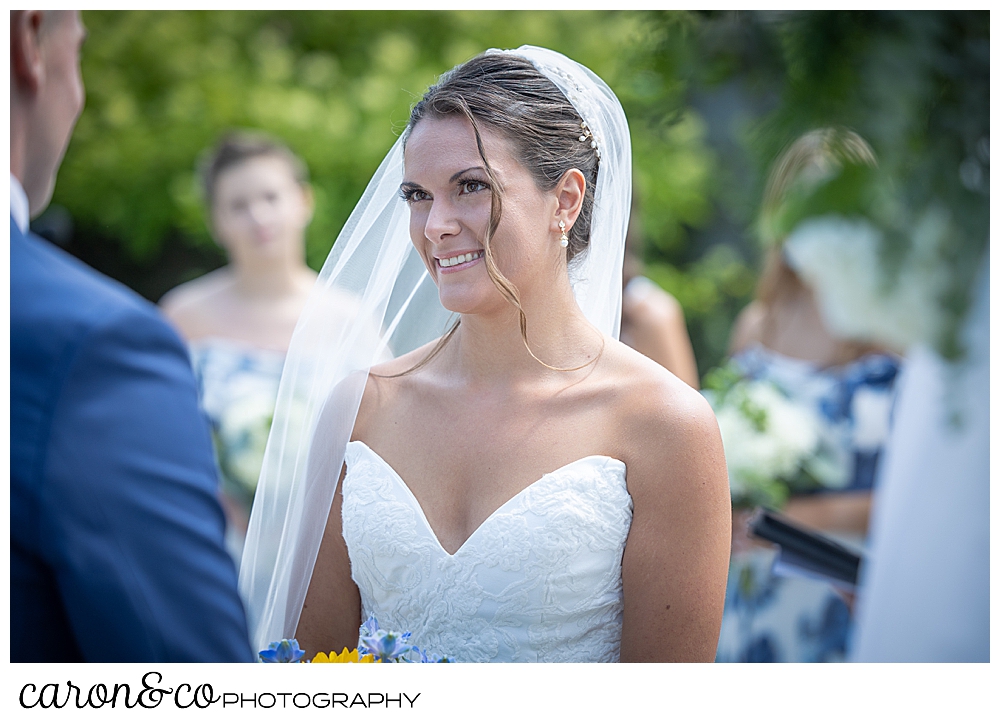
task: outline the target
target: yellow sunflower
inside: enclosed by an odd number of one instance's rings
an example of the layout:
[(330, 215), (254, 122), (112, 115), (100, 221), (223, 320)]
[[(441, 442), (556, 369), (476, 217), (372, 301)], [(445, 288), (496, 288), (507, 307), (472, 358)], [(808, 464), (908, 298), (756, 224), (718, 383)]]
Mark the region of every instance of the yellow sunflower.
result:
[(377, 662), (371, 654), (360, 657), (357, 648), (350, 651), (345, 647), (339, 655), (331, 651), (329, 655), (322, 652), (318, 653), (311, 661), (313, 663), (373, 663)]

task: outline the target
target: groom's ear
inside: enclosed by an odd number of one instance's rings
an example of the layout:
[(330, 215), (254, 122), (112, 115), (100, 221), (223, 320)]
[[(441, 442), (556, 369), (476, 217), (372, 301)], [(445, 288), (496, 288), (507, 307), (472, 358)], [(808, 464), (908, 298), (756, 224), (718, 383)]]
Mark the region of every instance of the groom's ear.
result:
[(586, 188), (586, 181), (582, 172), (577, 169), (573, 168), (565, 172), (554, 190), (557, 200), (557, 214), (565, 218), (569, 228), (571, 228), (580, 212), (585, 194)]
[(42, 50), (41, 37), (45, 20), (45, 11), (33, 10), (11, 10), (10, 20), (11, 42), (11, 73), (12, 81), (19, 94), (33, 96), (37, 93), (44, 79), (45, 65)]

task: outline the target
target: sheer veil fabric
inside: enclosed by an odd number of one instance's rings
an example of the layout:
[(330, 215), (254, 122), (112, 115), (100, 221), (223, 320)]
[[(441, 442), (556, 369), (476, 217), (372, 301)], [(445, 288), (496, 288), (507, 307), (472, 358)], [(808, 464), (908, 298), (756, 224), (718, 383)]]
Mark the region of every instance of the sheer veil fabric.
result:
[[(279, 387), (275, 411), (249, 525), (240, 572), (240, 591), (246, 605), (253, 643), (259, 651), (275, 640), (294, 637), (370, 367), (374, 364), (408, 352), (442, 335), (454, 317), (440, 305), (437, 289), (409, 238), (409, 211), (397, 192), (403, 177), (403, 136), (394, 144), (373, 177), (335, 243), (294, 332)], [(589, 69), (552, 50), (525, 45), (515, 50), (489, 50), (523, 56), (558, 87), (592, 130), (600, 156), (590, 247), (569, 266), (575, 297), (588, 320), (604, 333), (617, 338), (620, 326), (623, 254), (631, 200), (631, 146), (625, 113), (611, 89)]]

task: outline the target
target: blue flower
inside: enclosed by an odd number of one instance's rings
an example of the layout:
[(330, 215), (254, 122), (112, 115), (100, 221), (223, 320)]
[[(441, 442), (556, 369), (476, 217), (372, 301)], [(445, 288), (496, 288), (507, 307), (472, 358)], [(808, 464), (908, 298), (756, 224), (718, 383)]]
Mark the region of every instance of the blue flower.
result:
[(408, 662), (431, 663), (451, 663), (455, 661), (446, 656), (429, 656), (426, 652), (415, 646), (412, 646), (412, 655), (418, 655), (420, 659), (417, 661), (406, 661)]
[(377, 620), (373, 614), (363, 623), (359, 631), (361, 636), (374, 636), (380, 629)]
[(299, 662), (306, 652), (300, 649), (296, 639), (283, 639), (279, 642), (274, 642), (270, 643), (268, 649), (259, 651), (259, 657), (261, 662), (268, 663), (292, 663)]
[(384, 662), (395, 661), (401, 658), (411, 651), (413, 646), (409, 645), (407, 642), (411, 634), (408, 632), (401, 634), (391, 631), (378, 630), (374, 635), (360, 637), (359, 653), (363, 645), (367, 654), (372, 654)]
[(446, 656), (429, 656), (417, 647), (409, 643), (411, 632), (400, 633), (381, 629), (375, 616), (370, 616), (362, 625), (359, 630), (358, 652), (362, 655), (374, 655), (379, 662), (413, 663), (417, 662), (422, 663), (455, 662)]

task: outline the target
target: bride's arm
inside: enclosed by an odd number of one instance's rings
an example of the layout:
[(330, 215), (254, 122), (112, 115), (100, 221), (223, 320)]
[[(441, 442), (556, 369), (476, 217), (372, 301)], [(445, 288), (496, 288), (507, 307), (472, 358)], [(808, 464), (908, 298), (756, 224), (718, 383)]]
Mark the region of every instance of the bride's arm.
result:
[[(318, 652), (341, 652), (345, 647), (352, 650), (357, 646), (361, 621), (361, 603), (358, 588), (351, 576), (351, 565), (346, 542), (342, 534), (342, 495), (346, 466), (341, 465), (338, 482), (296, 632), (300, 646), (311, 656)], [(351, 439), (368, 439), (367, 431), (384, 400), (378, 377), (360, 373), (351, 375), (335, 388), (317, 425), (317, 435), (322, 439), (343, 436), (344, 411), (352, 408), (359, 384), (364, 386), (357, 414), (353, 419)], [(315, 447), (315, 455), (309, 459), (310, 473), (326, 479), (331, 472), (329, 460), (322, 447)]]
[[(342, 439), (352, 429), (345, 426), (350, 419), (355, 431), (364, 415), (355, 420), (349, 413), (354, 407), (358, 392), (363, 388), (361, 408), (368, 393), (367, 374), (351, 374), (335, 387), (318, 420), (308, 464), (309, 489), (320, 490), (336, 474), (338, 479), (297, 627), (296, 636), (300, 646), (310, 657), (319, 652), (340, 652), (346, 647), (351, 651), (357, 646), (361, 612), (360, 594), (351, 576), (350, 558), (342, 532), (342, 491), (346, 468), (340, 456), (329, 454), (334, 440)], [(316, 440), (331, 440), (330, 444)]]
[(623, 662), (713, 661), (716, 654), (727, 580), (731, 535), (731, 502), (721, 439), (714, 415), (703, 396), (676, 382), (668, 384), (662, 382), (637, 390), (622, 428), (628, 436), (627, 481), (634, 505), (633, 520), (623, 558), (624, 611), (621, 656)]
[(342, 482), (344, 476), (342, 472), (333, 501), (311, 580), (298, 624), (296, 636), (300, 646), (311, 657), (319, 652), (340, 652), (345, 647), (352, 650), (357, 646), (361, 608), (359, 592), (351, 577), (350, 562), (345, 541), (341, 533)]

